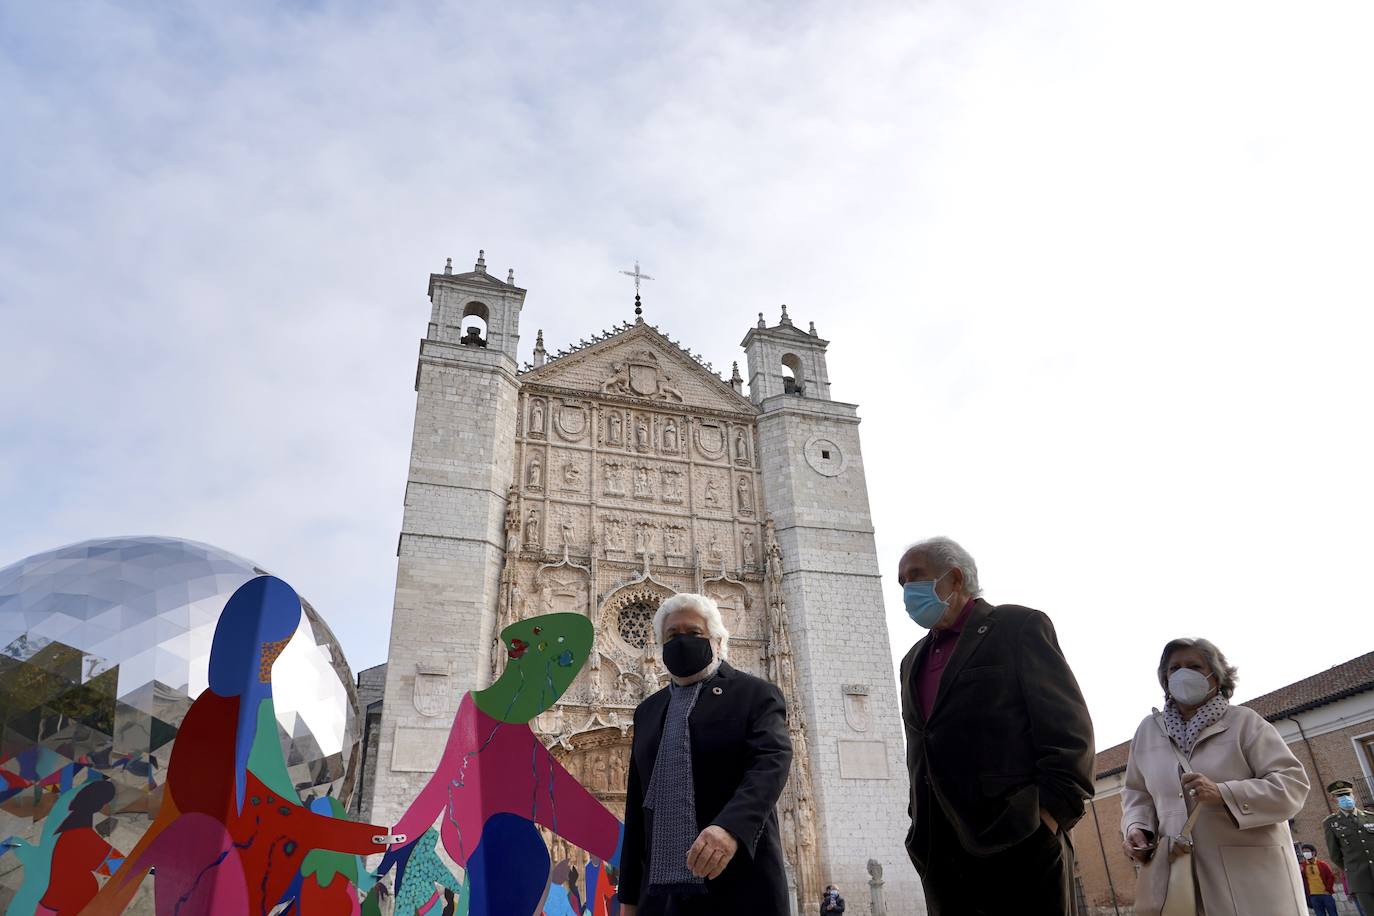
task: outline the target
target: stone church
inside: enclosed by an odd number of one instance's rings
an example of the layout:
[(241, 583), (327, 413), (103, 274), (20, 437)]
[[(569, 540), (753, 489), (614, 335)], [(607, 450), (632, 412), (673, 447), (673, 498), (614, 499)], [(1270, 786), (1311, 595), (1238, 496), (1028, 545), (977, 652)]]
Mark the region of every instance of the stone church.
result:
[[(372, 823), (392, 824), (436, 765), (462, 694), (488, 685), (503, 667), (498, 632), (513, 619), (549, 612), (586, 613), (597, 631), (591, 660), (558, 705), (531, 724), (559, 760), (612, 810), (623, 814), (632, 714), (637, 703), (667, 683), (650, 624), (658, 603), (680, 590), (708, 594), (719, 603), (728, 629), (730, 663), (779, 684), (788, 702), (795, 764), (778, 812), (798, 912), (814, 912), (826, 883), (838, 884), (854, 912), (866, 912), (872, 859), (891, 915), (921, 912), (920, 890), (902, 846), (908, 822), (903, 740), (861, 451), (856, 406), (831, 400), (825, 340), (787, 317), (744, 328), (748, 387), (736, 367), (729, 381), (640, 316), (628, 321), (551, 355), (538, 333), (530, 362), (520, 363), (520, 321), (527, 291), (489, 273), (481, 255), (470, 273), (447, 268), (429, 278), (430, 313), (416, 372), (417, 407), (405, 497), (388, 663), (363, 675), (378, 687), (367, 729), (362, 812)], [(578, 855), (552, 840), (554, 860)]]

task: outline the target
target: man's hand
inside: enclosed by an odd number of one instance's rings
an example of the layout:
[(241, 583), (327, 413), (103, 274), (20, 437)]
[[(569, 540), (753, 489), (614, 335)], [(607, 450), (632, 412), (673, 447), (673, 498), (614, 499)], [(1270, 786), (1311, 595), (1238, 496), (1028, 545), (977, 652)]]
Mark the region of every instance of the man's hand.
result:
[(694, 876), (713, 879), (719, 876), (730, 862), (738, 847), (738, 841), (725, 829), (716, 825), (710, 825), (702, 831), (688, 853), (687, 864)]
[(1199, 804), (1218, 805), (1223, 804), (1223, 798), (1216, 783), (1200, 773), (1184, 773), (1181, 782), (1184, 791)]
[(1123, 849), (1128, 857), (1138, 862), (1144, 863), (1150, 859), (1153, 853), (1155, 846), (1141, 827), (1133, 827), (1128, 830), (1127, 836), (1123, 843)]
[(1041, 821), (1053, 835), (1058, 835), (1058, 825), (1056, 820), (1046, 809), (1041, 808), (1039, 812)]

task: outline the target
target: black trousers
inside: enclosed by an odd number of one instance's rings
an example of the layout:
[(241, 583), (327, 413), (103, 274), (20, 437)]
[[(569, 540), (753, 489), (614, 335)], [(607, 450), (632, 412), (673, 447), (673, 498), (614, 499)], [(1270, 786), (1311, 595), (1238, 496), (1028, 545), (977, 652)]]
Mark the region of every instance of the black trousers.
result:
[(924, 868), (918, 870), (923, 883), (929, 916), (1057, 916), (1073, 916), (1077, 913), (1073, 891), (1073, 849), (1065, 833), (1054, 834), (1042, 824), (1029, 839), (1002, 852), (986, 857), (966, 853), (937, 803), (926, 808), (929, 813), (923, 852)]

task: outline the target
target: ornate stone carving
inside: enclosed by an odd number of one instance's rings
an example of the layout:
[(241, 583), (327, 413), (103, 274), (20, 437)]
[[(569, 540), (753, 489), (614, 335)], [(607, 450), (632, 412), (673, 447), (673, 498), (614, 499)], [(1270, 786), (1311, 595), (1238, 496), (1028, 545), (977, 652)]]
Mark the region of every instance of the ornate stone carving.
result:
[(536, 399), (531, 402), (530, 413), (530, 435), (542, 437), (545, 432), (545, 408), (542, 400)]
[(746, 434), (744, 428), (737, 428), (735, 432), (734, 443), (735, 462), (739, 463), (748, 463), (748, 447), (746, 439)]
[(718, 460), (725, 457), (727, 446), (726, 435), (724, 427), (719, 421), (697, 420), (694, 429), (694, 439), (698, 452), (705, 458), (709, 460)]
[(663, 452), (670, 454), (676, 454), (679, 449), (679, 443), (677, 425), (674, 420), (670, 419), (665, 422), (663, 434)]
[(757, 562), (754, 535), (752, 528), (745, 528), (742, 535), (741, 556), (741, 566), (747, 570), (755, 568)]
[(671, 525), (664, 530), (665, 555), (676, 557), (686, 557), (686, 539), (684, 526), (678, 525)]
[(570, 546), (574, 543), (575, 533), (575, 528), (573, 520), (569, 517), (564, 516), (561, 526), (562, 543), (566, 546)]
[(525, 545), (528, 547), (537, 547), (540, 542), (540, 522), (538, 510), (531, 509), (527, 517), (525, 524)]
[(573, 442), (583, 439), (586, 433), (588, 424), (586, 408), (579, 404), (568, 402), (564, 402), (556, 407), (554, 425), (560, 437), (566, 441)]
[(870, 916), (887, 916), (884, 894), (884, 883), (882, 865), (875, 859), (869, 859), (867, 863), (867, 870), (870, 877), (868, 882), (870, 891)]
[(582, 490), (582, 469), (580, 461), (576, 460), (568, 460), (563, 465), (563, 485), (565, 489), (576, 490)]
[(738, 482), (736, 487), (738, 511), (742, 514), (753, 514), (753, 504), (750, 485), (746, 478), (741, 477)]
[(703, 501), (705, 508), (720, 508), (721, 504), (720, 488), (716, 479), (714, 476), (708, 476), (706, 480)]
[(625, 362), (613, 362), (611, 376), (602, 383), (602, 393), (680, 403), (684, 400), (680, 390), (671, 384), (672, 378), (661, 369), (657, 355), (652, 350), (645, 349), (634, 352)]
[(671, 503), (679, 503), (684, 502), (682, 472), (675, 469), (663, 469), (660, 474), (663, 492), (663, 501)]
[(648, 422), (645, 417), (641, 416), (636, 419), (635, 426), (635, 449), (640, 452), (646, 452), (650, 450), (650, 435)]
[(527, 485), (529, 489), (534, 490), (542, 489), (542, 463), (537, 453), (529, 462), (527, 474)]
[(624, 478), (625, 466), (618, 462), (605, 462), (604, 467), (604, 491), (607, 496), (625, 496), (625, 483)]
[(626, 521), (619, 516), (609, 515), (603, 517), (602, 528), (605, 546), (608, 551), (617, 551), (622, 552), (626, 550)]
[(518, 548), (520, 525), (520, 514), (519, 495), (517, 486), (513, 485), (508, 488), (504, 527), (506, 534), (506, 550), (508, 554), (514, 553)]
[(634, 497), (640, 499), (653, 499), (652, 469), (643, 466), (635, 467), (634, 492)]
[(622, 431), (622, 425), (623, 421), (619, 411), (613, 411), (608, 414), (606, 440), (607, 444), (620, 446), (623, 442)]

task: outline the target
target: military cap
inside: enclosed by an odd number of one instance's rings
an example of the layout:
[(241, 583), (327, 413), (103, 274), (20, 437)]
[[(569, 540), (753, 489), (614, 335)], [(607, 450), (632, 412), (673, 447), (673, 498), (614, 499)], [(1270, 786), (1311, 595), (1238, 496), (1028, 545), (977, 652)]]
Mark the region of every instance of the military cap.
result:
[(1352, 782), (1345, 780), (1334, 780), (1326, 788), (1327, 792), (1332, 795), (1349, 794), (1353, 794), (1354, 786)]

